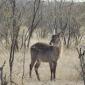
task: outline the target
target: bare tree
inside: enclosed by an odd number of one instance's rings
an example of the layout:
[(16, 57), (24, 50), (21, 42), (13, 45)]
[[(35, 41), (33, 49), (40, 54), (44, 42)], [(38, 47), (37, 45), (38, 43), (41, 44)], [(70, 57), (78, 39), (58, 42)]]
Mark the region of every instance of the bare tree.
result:
[(4, 80), (3, 73), (3, 69), (5, 65), (6, 61), (4, 61), (4, 63), (0, 68), (0, 77), (1, 85), (4, 85), (4, 81), (3, 78)]
[[(40, 7), (40, 0), (36, 0), (34, 1), (34, 7), (33, 7), (33, 16), (32, 16), (32, 22), (31, 22), (31, 26), (28, 28), (28, 30), (25, 36), (27, 36), (25, 37), (25, 42), (28, 39), (28, 44), (27, 44), (27, 47), (29, 47), (30, 38), (31, 38), (32, 34), (41, 20), (42, 17), (39, 15), (39, 16), (37, 16), (37, 14), (39, 10), (39, 7)], [(29, 31), (29, 34), (28, 34)], [(38, 17), (38, 18), (37, 17)], [(36, 19), (37, 18), (37, 19)], [(28, 35), (27, 34), (28, 34)]]
[[(76, 49), (78, 53), (80, 61), (80, 65), (82, 70), (82, 75), (84, 83), (84, 85), (85, 85), (85, 50), (85, 46), (81, 47), (78, 49), (77, 47)], [(83, 47), (84, 49), (82, 49)], [(83, 52), (81, 51), (83, 50)]]
[(12, 21), (13, 19), (12, 26), (13, 26), (12, 31), (12, 40), (10, 52), (9, 64), (10, 70), (10, 85), (12, 85), (12, 76), (13, 66), (14, 58), (15, 46), (17, 37), (16, 32), (16, 21), (15, 17), (16, 5), (16, 1), (15, 0), (11, 0), (10, 2), (12, 7)]
[[(28, 30), (24, 36), (25, 38), (24, 43), (23, 41), (24, 50), (23, 55), (24, 53), (23, 62), (23, 68), (22, 81), (22, 85), (25, 84), (23, 82), (25, 71), (25, 55), (26, 47), (26, 43), (25, 43), (28, 38), (28, 42), (27, 46), (29, 47), (30, 39), (31, 38), (33, 33), (37, 26), (40, 22), (41, 18), (39, 14), (39, 16), (37, 15), (39, 10), (40, 4), (40, 0), (34, 0), (33, 11), (32, 17), (32, 21), (30, 27), (29, 26)], [(29, 31), (29, 35), (28, 33)]]

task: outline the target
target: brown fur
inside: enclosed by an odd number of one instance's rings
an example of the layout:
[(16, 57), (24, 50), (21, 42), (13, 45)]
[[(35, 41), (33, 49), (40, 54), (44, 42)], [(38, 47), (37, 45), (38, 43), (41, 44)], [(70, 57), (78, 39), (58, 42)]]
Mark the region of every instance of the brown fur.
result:
[[(30, 64), (30, 73), (29, 73), (31, 78), (31, 72), (34, 65), (35, 64), (35, 71), (37, 76), (37, 79), (40, 80), (39, 74), (38, 74), (38, 69), (40, 65), (40, 62), (48, 62), (50, 67), (50, 71), (51, 71), (51, 80), (55, 79), (56, 76), (55, 75), (56, 73), (57, 60), (58, 60), (60, 54), (60, 48), (62, 48), (60, 46), (62, 46), (60, 45), (60, 39), (59, 39), (59, 36), (56, 37), (56, 39), (55, 36), (54, 37), (53, 36), (51, 41), (50, 44), (53, 44), (53, 45), (45, 44), (45, 43), (39, 43), (40, 42), (36, 43), (35, 44), (31, 46), (30, 51), (31, 52), (31, 64)], [(53, 38), (55, 38), (54, 40)], [(54, 45), (55, 43), (56, 45)], [(57, 41), (57, 44), (56, 44)], [(56, 40), (58, 40), (56, 41)]]

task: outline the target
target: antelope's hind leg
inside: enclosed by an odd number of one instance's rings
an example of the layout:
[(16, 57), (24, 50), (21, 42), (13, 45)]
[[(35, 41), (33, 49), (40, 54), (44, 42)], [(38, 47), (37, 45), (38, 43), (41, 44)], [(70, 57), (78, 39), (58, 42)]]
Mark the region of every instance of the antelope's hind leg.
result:
[(35, 72), (38, 80), (40, 81), (39, 72), (38, 74), (38, 69), (40, 65), (40, 63), (38, 59), (35, 65)]
[(30, 79), (31, 77), (32, 69), (34, 65), (36, 60), (31, 61), (31, 64), (29, 65), (29, 69), (30, 69), (29, 73)]

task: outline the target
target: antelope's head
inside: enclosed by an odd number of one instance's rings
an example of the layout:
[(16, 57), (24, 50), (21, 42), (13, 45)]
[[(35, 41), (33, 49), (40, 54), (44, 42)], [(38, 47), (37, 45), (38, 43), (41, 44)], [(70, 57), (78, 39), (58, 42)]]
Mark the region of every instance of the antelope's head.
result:
[(55, 34), (57, 35), (52, 35), (51, 42), (50, 40), (50, 45), (58, 45), (56, 46), (60, 45), (63, 35), (62, 31), (61, 33)]

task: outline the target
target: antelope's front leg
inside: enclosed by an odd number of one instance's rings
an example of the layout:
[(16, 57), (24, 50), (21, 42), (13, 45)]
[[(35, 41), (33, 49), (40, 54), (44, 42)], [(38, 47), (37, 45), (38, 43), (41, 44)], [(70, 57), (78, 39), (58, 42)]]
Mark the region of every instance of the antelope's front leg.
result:
[(53, 61), (53, 62), (50, 63), (50, 65), (51, 77), (50, 79), (53, 80), (55, 80), (56, 76), (56, 67), (57, 63)]
[(55, 62), (53, 62), (53, 75), (54, 81), (56, 78), (56, 69), (57, 63)]
[(51, 76), (50, 78), (51, 82), (53, 78), (53, 72), (52, 67), (52, 63), (49, 63), (50, 67)]

